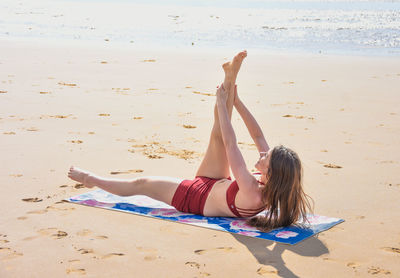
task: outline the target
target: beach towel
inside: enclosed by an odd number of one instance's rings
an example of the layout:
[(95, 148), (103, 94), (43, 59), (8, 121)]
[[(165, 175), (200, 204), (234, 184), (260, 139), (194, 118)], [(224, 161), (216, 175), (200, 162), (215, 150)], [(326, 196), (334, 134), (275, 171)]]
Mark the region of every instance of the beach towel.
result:
[[(124, 212), (187, 224), (193, 225), (216, 230), (252, 237), (259, 238), (292, 245), (330, 228), (344, 221), (343, 219), (309, 214), (307, 217), (309, 223), (307, 227), (302, 228), (295, 226), (291, 226), (279, 228), (266, 233), (260, 231), (253, 227), (246, 225), (246, 218), (220, 217), (208, 217), (180, 212), (173, 207), (143, 195), (139, 195), (127, 197), (123, 197), (111, 194), (101, 189), (97, 189), (92, 191), (69, 198), (64, 201), (78, 204)], [(260, 212), (261, 215), (266, 212)]]

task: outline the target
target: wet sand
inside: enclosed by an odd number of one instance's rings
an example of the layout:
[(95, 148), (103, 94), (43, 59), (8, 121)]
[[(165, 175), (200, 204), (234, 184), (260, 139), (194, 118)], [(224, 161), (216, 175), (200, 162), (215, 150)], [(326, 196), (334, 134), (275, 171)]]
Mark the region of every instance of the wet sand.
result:
[[(103, 176), (128, 178), (146, 175), (161, 175), (192, 178), (204, 154), (212, 124), (215, 88), (223, 79), (221, 64), (234, 56), (234, 52), (190, 50), (184, 51), (131, 49), (44, 44), (5, 41), (0, 44), (0, 197), (2, 208), (0, 216), (0, 277), (7, 277), (255, 277), (395, 277), (399, 275), (400, 232), (400, 181), (398, 172), (400, 161), (400, 95), (400, 58), (368, 58), (364, 57), (249, 53), (242, 67), (237, 81), (239, 94), (262, 126), (270, 146), (284, 144), (298, 151), (304, 166), (305, 190), (315, 200), (315, 213), (345, 219), (344, 223), (294, 246), (116, 212), (62, 202), (64, 198), (90, 191), (66, 177), (69, 167), (73, 165)], [(235, 111), (232, 119), (238, 140), (250, 171), (259, 155), (238, 115)]]

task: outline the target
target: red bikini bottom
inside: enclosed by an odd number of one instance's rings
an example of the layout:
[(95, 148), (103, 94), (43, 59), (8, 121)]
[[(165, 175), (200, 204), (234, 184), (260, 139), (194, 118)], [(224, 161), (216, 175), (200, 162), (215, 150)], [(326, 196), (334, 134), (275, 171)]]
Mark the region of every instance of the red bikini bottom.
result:
[(172, 205), (178, 210), (182, 212), (186, 212), (196, 214), (203, 215), (204, 206), (207, 199), (208, 195), (212, 188), (215, 183), (220, 180), (201, 176), (197, 176), (194, 180), (183, 180), (177, 188), (172, 200)]

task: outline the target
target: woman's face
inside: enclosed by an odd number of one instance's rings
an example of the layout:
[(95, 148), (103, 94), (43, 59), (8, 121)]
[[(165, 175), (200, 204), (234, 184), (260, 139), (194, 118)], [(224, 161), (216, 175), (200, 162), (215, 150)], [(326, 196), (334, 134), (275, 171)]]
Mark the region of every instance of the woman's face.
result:
[(259, 171), (264, 174), (267, 174), (269, 166), (271, 154), (272, 153), (272, 149), (271, 149), (267, 152), (262, 152), (260, 153), (260, 157), (256, 164), (255, 163), (255, 168)]

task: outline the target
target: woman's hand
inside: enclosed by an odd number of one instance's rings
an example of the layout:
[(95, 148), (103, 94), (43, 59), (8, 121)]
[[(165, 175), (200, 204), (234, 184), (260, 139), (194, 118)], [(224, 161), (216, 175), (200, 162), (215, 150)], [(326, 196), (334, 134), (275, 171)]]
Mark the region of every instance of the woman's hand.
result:
[(221, 104), (226, 105), (226, 104), (228, 97), (228, 93), (224, 88), (222, 83), (221, 86), (218, 87), (216, 95), (217, 97), (217, 102), (219, 102)]

